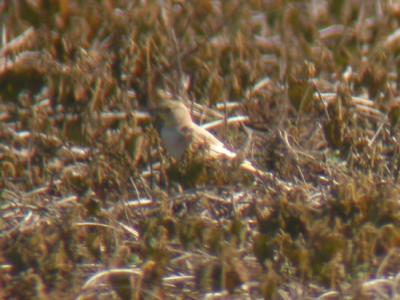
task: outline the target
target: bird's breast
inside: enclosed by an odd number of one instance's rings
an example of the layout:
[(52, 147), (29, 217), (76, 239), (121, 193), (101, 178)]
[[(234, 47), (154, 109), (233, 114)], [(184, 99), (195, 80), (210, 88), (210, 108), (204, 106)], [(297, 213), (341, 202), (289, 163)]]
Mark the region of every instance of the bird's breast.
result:
[(163, 129), (162, 127), (160, 134), (162, 141), (162, 142), (168, 153), (176, 159), (179, 159), (183, 154), (188, 146), (188, 141), (186, 137), (177, 130), (178, 129), (165, 127)]

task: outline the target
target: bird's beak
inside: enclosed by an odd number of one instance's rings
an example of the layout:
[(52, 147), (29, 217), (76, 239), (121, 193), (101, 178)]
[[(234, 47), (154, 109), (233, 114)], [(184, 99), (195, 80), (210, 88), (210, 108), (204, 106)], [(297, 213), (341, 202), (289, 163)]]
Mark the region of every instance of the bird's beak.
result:
[(161, 129), (165, 120), (165, 118), (164, 116), (159, 109), (155, 108), (150, 108), (149, 111), (153, 125), (156, 129), (160, 132)]
[(155, 108), (149, 108), (148, 111), (151, 117), (154, 117), (157, 112), (157, 108), (153, 107)]

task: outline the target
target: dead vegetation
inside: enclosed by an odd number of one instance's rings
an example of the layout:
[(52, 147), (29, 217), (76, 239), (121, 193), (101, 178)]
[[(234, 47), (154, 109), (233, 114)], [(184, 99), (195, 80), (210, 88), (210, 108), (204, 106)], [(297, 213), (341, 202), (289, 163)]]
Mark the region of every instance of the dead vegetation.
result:
[[(400, 5), (395, 1), (213, 1), (209, 0), (193, 1), (37, 1), (18, 0), (0, 2), (1, 25), (0, 68), (0, 298), (15, 299), (398, 299), (400, 295), (399, 133)], [(188, 99), (195, 119), (287, 186), (246, 177), (239, 172), (225, 170), (198, 172), (201, 166), (190, 166), (183, 171), (166, 157), (151, 126), (147, 109), (165, 97)]]

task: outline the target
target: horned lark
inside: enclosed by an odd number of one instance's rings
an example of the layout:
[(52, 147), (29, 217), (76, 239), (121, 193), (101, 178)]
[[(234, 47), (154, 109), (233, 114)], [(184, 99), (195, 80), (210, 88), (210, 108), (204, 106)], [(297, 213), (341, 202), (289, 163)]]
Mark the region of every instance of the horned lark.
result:
[[(169, 154), (178, 161), (188, 151), (195, 153), (201, 153), (205, 159), (220, 161), (225, 160), (233, 161), (239, 158), (237, 154), (227, 149), (224, 144), (213, 135), (205, 129), (193, 122), (189, 110), (182, 102), (175, 100), (165, 100), (159, 104), (157, 108), (153, 110), (155, 121), (155, 126), (159, 133), (162, 143)], [(247, 160), (239, 162), (239, 168), (256, 176), (261, 177), (266, 177), (271, 178), (271, 175), (260, 170), (255, 167)]]

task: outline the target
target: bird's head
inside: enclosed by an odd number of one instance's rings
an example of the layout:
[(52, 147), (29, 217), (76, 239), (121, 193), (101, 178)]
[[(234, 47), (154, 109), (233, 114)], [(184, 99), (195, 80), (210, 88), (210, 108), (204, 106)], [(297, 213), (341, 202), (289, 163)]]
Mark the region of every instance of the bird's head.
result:
[(154, 124), (156, 128), (160, 131), (164, 127), (180, 127), (185, 126), (191, 124), (192, 120), (189, 111), (185, 105), (181, 101), (175, 100), (166, 100), (161, 102), (158, 106), (151, 111), (154, 119)]

